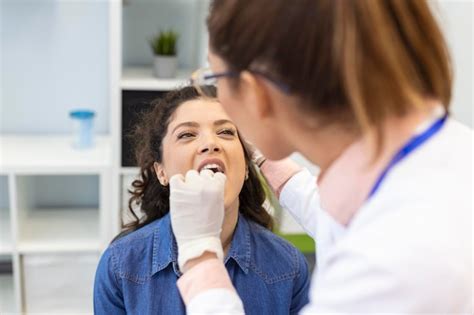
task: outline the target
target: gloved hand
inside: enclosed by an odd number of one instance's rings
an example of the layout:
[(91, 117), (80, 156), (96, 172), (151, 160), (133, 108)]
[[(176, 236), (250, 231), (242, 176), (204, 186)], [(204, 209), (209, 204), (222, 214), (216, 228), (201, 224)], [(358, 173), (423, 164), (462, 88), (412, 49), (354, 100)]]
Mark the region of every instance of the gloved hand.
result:
[(209, 170), (204, 170), (199, 173), (195, 170), (189, 170), (184, 178), (182, 174), (174, 175), (170, 180), (170, 212), (172, 228), (178, 245), (178, 263), (181, 271), (185, 273), (184, 266), (188, 260), (199, 257), (206, 251), (217, 253), (216, 254), (219, 259), (223, 260), (223, 250), (220, 238), (224, 216), (224, 195), (226, 176), (222, 173), (214, 173)]

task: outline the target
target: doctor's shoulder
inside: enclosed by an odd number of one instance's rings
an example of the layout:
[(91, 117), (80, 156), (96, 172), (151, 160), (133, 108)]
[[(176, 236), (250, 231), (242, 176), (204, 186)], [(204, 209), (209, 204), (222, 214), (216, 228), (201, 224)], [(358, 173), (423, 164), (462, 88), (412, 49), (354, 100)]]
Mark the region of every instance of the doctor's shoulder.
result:
[[(333, 279), (334, 272), (338, 271), (337, 279), (357, 278), (365, 274), (367, 280), (355, 287), (354, 292), (362, 289), (368, 292), (373, 289), (372, 300), (381, 302), (376, 307), (386, 306), (387, 310), (403, 312), (413, 311), (412, 307), (427, 313), (444, 313), (463, 312), (472, 307), (472, 266), (472, 243), (471, 239), (472, 227), (471, 210), (467, 209), (465, 197), (456, 192), (454, 200), (446, 190), (452, 189), (452, 184), (444, 183), (450, 186), (442, 189), (443, 183), (435, 182), (429, 190), (415, 189), (421, 185), (429, 185), (426, 180), (414, 178), (412, 181), (389, 183), (383, 188), (392, 192), (373, 200), (371, 205), (364, 209), (349, 227), (346, 237), (338, 243), (332, 252), (323, 263), (324, 271), (319, 279), (326, 283), (325, 279)], [(386, 290), (391, 290), (397, 294), (383, 296), (378, 286), (384, 284)], [(419, 177), (428, 176), (429, 172), (418, 172)]]

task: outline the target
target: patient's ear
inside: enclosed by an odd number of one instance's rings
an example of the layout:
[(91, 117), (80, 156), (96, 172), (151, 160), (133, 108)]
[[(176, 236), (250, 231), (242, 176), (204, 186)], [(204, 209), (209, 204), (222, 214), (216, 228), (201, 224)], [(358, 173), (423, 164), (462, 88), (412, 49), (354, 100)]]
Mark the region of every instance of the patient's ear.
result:
[(154, 162), (153, 166), (156, 174), (159, 181), (162, 186), (167, 186), (169, 182), (164, 168), (162, 164), (157, 162)]

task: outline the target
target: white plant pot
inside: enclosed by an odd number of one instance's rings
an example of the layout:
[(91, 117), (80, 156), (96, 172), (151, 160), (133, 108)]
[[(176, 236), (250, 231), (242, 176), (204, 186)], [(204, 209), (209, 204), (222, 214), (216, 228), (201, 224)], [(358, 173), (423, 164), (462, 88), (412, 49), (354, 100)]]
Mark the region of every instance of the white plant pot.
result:
[(159, 78), (173, 78), (176, 76), (177, 68), (177, 56), (169, 56), (155, 55), (154, 60), (154, 75)]

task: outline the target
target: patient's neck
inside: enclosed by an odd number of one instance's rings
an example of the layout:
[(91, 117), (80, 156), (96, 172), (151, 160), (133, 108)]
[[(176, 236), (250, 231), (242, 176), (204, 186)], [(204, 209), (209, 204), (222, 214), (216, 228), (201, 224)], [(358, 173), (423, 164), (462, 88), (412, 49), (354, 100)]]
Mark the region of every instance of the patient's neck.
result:
[(228, 254), (233, 236), (238, 220), (239, 198), (236, 199), (230, 206), (225, 209), (225, 213), (224, 220), (222, 228), (221, 236), (221, 240), (224, 251), (224, 257)]

